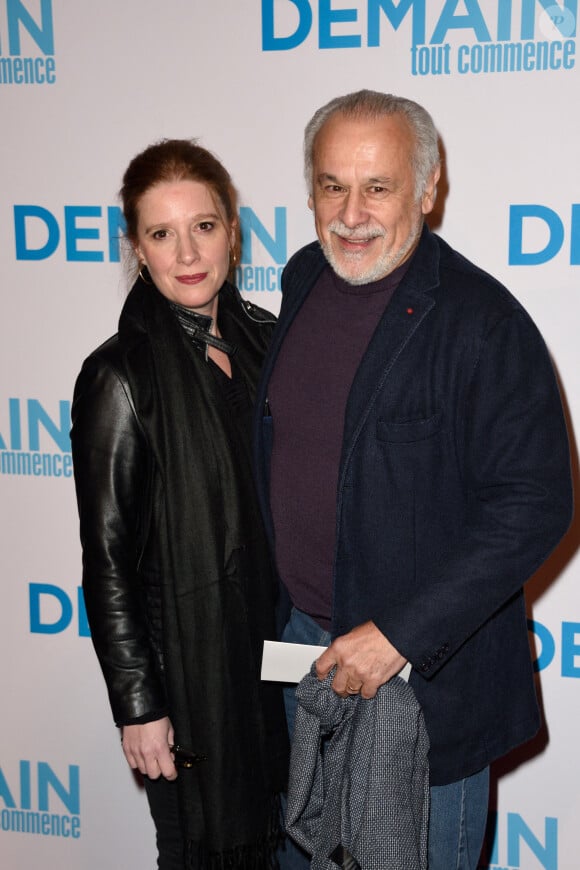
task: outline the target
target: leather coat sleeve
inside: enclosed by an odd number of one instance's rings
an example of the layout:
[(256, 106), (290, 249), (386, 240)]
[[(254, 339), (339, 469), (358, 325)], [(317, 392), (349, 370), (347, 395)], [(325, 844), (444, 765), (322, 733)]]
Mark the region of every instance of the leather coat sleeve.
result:
[(149, 488), (147, 445), (133, 407), (127, 382), (110, 361), (95, 354), (86, 360), (76, 383), (73, 403), (71, 440), (83, 555), (83, 589), (92, 639), (106, 682), (114, 718), (118, 725), (150, 721), (166, 715), (166, 700), (158, 661), (149, 639), (144, 594), (138, 569), (140, 554), (143, 513), (148, 511), (147, 501)]

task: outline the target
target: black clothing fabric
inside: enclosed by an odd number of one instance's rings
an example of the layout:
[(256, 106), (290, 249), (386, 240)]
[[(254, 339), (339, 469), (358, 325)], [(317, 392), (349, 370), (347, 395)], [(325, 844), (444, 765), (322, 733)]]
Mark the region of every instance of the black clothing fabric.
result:
[[(185, 839), (203, 845), (203, 866), (267, 867), (276, 841), (276, 794), (284, 787), (287, 747), (283, 709), (278, 687), (259, 682), (263, 639), (274, 637), (273, 614), (275, 587), (252, 482), (248, 446), (240, 447), (240, 433), (224, 395), (204, 359), (179, 324), (166, 299), (154, 287), (137, 280), (120, 315), (119, 333), (86, 360), (74, 393), (72, 442), (83, 549), (83, 585), (93, 639), (105, 676), (116, 722), (123, 724), (149, 721), (169, 714), (177, 742), (204, 758), (177, 777)], [(243, 301), (235, 288), (226, 283), (220, 292), (218, 321), (224, 341), (236, 348), (235, 361), (251, 400), (274, 318)]]
[(198, 870), (199, 865), (191, 855), (186, 852), (186, 843), (181, 832), (178, 781), (169, 781), (162, 777), (155, 780), (144, 777), (144, 785), (151, 814), (155, 824), (156, 832), (156, 841), (158, 852), (157, 870)]

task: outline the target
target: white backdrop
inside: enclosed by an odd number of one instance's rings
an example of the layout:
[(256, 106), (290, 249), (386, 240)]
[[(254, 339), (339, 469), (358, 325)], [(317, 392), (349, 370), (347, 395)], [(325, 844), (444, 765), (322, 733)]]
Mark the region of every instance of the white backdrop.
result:
[[(579, 83), (575, 0), (211, 0), (98, 0), (0, 0), (1, 199), (0, 438), (1, 579), (0, 640), (2, 718), (0, 748), (0, 865), (7, 870), (154, 867), (154, 839), (144, 797), (125, 764), (78, 599), (80, 556), (68, 437), (70, 401), (75, 377), (86, 354), (115, 330), (126, 287), (118, 256), (117, 198), (122, 173), (133, 155), (160, 137), (197, 137), (226, 163), (240, 189), (245, 240), (240, 286), (247, 297), (276, 312), (279, 308), (278, 274), (289, 254), (315, 236), (302, 180), (301, 131), (314, 110), (331, 97), (366, 86), (414, 98), (431, 110), (441, 136), (445, 167), (436, 228), (453, 246), (504, 281), (529, 310), (545, 336), (560, 377), (572, 433), (580, 411), (577, 340), (580, 249)], [(529, 585), (530, 618), (546, 725), (536, 742), (498, 767), (492, 798), (498, 834), (485, 866), (499, 870), (577, 870), (580, 847), (577, 722), (580, 718), (580, 608), (577, 522), (558, 552)]]

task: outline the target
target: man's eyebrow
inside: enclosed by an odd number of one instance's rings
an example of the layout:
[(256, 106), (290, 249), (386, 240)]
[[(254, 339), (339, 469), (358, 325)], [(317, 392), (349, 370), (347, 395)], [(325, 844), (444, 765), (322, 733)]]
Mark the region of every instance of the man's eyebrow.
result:
[[(389, 176), (373, 176), (364, 180), (364, 183), (369, 184), (379, 184), (384, 185), (392, 182), (392, 178)], [(317, 182), (328, 181), (341, 185), (343, 184), (335, 175), (328, 173), (320, 173), (317, 177)]]

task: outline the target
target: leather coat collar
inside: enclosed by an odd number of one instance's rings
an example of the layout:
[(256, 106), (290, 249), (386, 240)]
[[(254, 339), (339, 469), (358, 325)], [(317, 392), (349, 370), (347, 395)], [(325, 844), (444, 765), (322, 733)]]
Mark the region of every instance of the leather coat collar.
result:
[(192, 340), (194, 345), (203, 351), (207, 359), (208, 346), (214, 347), (230, 356), (234, 355), (236, 351), (236, 346), (212, 334), (211, 331), (213, 320), (210, 316), (204, 315), (170, 301), (169, 305), (181, 325), (185, 331)]

